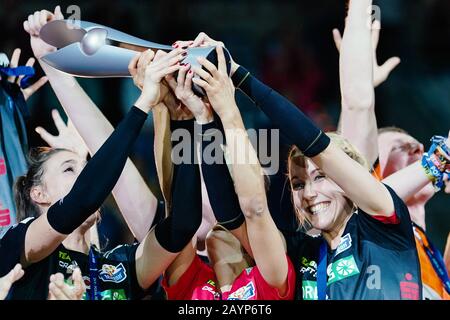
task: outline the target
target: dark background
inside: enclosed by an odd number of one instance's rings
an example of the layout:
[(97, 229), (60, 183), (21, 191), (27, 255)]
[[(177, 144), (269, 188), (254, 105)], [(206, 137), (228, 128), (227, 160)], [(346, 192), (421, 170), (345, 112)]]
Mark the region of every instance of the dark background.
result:
[[(193, 39), (201, 30), (213, 38), (224, 42), (237, 62), (245, 66), (264, 81), (287, 96), (326, 130), (335, 129), (340, 108), (340, 98), (338, 68), (338, 55), (334, 45), (331, 32), (334, 27), (343, 28), (345, 9), (344, 0), (286, 1), (199, 1), (185, 2), (169, 0), (159, 1), (32, 1), (2, 0), (0, 6), (0, 50), (10, 55), (16, 46), (22, 49), (22, 64), (32, 55), (27, 34), (23, 31), (22, 22), (34, 11), (44, 9), (53, 10), (59, 3), (65, 15), (67, 6), (75, 4), (81, 7), (81, 19), (102, 24), (154, 42), (170, 44), (177, 40)], [(402, 63), (385, 84), (377, 88), (377, 116), (380, 127), (394, 125), (407, 130), (428, 148), (430, 137), (435, 134), (446, 135), (450, 126), (450, 20), (447, 16), (450, 11), (450, 0), (380, 0), (374, 2), (381, 7), (382, 32), (378, 53), (379, 63), (396, 54), (401, 57)], [(81, 79), (80, 83), (115, 126), (126, 111), (134, 102), (138, 94), (130, 79)], [(32, 115), (29, 125), (30, 145), (35, 146), (44, 144), (33, 130), (39, 124), (56, 134), (49, 111), (60, 106), (48, 84), (42, 90), (30, 99), (29, 104)], [(427, 230), (435, 244), (442, 250), (450, 228), (450, 195), (439, 193), (427, 205)], [(159, 194), (154, 172), (152, 141), (152, 121), (148, 119), (148, 123), (137, 144), (133, 158), (155, 193)], [(108, 247), (131, 240), (130, 232), (123, 232), (125, 226), (111, 198), (104, 207), (101, 231), (110, 240)], [(247, 127), (261, 128), (270, 127), (268, 120), (242, 97), (237, 97)]]

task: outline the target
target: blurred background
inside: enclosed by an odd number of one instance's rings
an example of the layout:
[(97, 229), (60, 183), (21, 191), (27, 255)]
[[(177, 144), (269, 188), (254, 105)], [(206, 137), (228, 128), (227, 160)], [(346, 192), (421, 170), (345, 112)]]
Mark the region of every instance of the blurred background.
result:
[[(171, 0), (137, 1), (128, 0), (66, 1), (42, 1), (2, 0), (0, 6), (0, 50), (10, 56), (15, 47), (22, 48), (22, 64), (32, 55), (27, 34), (23, 31), (22, 22), (33, 12), (44, 8), (52, 11), (59, 3), (64, 14), (69, 5), (78, 5), (81, 10), (81, 19), (106, 25), (144, 39), (169, 45), (176, 41), (193, 39), (201, 31), (226, 44), (236, 62), (244, 66), (269, 85), (286, 96), (310, 116), (325, 130), (335, 130), (340, 110), (340, 96), (337, 53), (332, 37), (332, 28), (343, 30), (345, 11), (345, 0), (285, 1), (234, 1), (200, 1), (184, 2)], [(403, 61), (387, 81), (376, 90), (376, 108), (379, 127), (396, 125), (406, 130), (428, 148), (430, 137), (435, 134), (446, 135), (450, 126), (450, 22), (447, 16), (450, 11), (450, 0), (380, 0), (373, 3), (380, 6), (382, 28), (378, 54), (380, 64), (392, 56), (399, 56)], [(138, 96), (138, 92), (130, 79), (79, 79), (80, 83), (111, 122), (116, 125)], [(37, 146), (45, 144), (33, 130), (39, 125), (57, 134), (49, 111), (61, 107), (48, 84), (28, 101), (32, 116), (28, 124), (30, 146)], [(427, 231), (438, 248), (443, 250), (450, 227), (450, 195), (439, 193), (427, 205)], [(152, 118), (148, 120), (135, 149), (133, 158), (154, 193), (161, 199), (156, 177), (153, 156), (153, 135)], [(101, 238), (107, 248), (133, 240), (112, 198), (103, 206), (103, 219), (100, 226)], [(288, 189), (284, 194), (274, 193), (270, 195), (270, 206), (283, 213), (275, 219), (281, 229), (290, 229), (294, 224)], [(271, 128), (268, 119), (242, 96), (238, 94), (238, 103), (248, 128)], [(287, 145), (280, 147), (280, 173), (270, 178), (275, 191), (283, 189)]]

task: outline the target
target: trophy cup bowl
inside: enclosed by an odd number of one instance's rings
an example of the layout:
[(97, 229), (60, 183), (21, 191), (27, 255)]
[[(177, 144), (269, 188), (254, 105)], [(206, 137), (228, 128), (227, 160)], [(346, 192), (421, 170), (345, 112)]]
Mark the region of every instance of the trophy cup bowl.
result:
[[(57, 48), (57, 50), (42, 57), (43, 61), (56, 69), (77, 77), (94, 78), (127, 77), (131, 77), (127, 66), (136, 53), (150, 49), (154, 51), (161, 50), (169, 52), (175, 48), (144, 40), (102, 25), (85, 21), (73, 20), (56, 20), (48, 23), (41, 29), (40, 36), (43, 41)], [(217, 54), (214, 46), (206, 47), (187, 48), (187, 54), (182, 63), (189, 63), (193, 66), (201, 67), (196, 57), (203, 56), (217, 66)], [(228, 50), (224, 48), (228, 74), (230, 75), (231, 67), (231, 57)], [(201, 96), (205, 95), (204, 90), (193, 83), (193, 92)]]

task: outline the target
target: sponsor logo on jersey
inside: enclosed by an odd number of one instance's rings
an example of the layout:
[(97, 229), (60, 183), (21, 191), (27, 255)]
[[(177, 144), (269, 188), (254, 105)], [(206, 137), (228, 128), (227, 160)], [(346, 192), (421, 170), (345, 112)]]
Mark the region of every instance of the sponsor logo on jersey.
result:
[(59, 259), (70, 261), (71, 261), (71, 259), (68, 253), (67, 252), (59, 251), (59, 254), (58, 252)]
[(317, 283), (318, 282), (314, 281), (303, 280), (302, 283), (302, 292), (303, 300), (318, 300)]
[(120, 264), (116, 266), (107, 264), (103, 264), (102, 268), (99, 272), (99, 277), (102, 281), (106, 282), (110, 282), (119, 283), (125, 280), (127, 276), (125, 268), (121, 262)]
[[(203, 292), (204, 291), (207, 291), (211, 293), (213, 296), (215, 301), (216, 300), (220, 300), (220, 293), (216, 291), (215, 286), (211, 287), (210, 285), (206, 285), (202, 287)], [(211, 281), (211, 282), (215, 283), (212, 281)], [(208, 282), (209, 284), (209, 281)]]
[(78, 265), (76, 261), (74, 261), (68, 262), (59, 260), (58, 263), (59, 267), (66, 269), (66, 273), (70, 274), (73, 273), (74, 269), (79, 266)]
[(228, 296), (227, 300), (249, 300), (255, 296), (255, 287), (252, 281), (246, 285), (238, 289), (232, 293)]
[(335, 255), (337, 255), (347, 250), (352, 247), (352, 241), (351, 236), (348, 232), (346, 235), (342, 237), (339, 245), (337, 248)]
[(400, 283), (401, 299), (404, 300), (418, 300), (420, 295), (419, 292), (419, 287), (418, 283), (414, 282), (412, 274), (408, 273), (404, 276), (406, 281), (401, 281)]
[(353, 255), (340, 259), (327, 266), (328, 285), (346, 278), (356, 275), (360, 273), (354, 258)]

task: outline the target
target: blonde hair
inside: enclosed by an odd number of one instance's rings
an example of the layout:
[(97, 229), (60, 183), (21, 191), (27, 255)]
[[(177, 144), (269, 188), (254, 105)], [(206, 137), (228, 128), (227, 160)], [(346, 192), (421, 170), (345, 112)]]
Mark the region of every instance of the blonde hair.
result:
[[(327, 135), (331, 140), (331, 143), (335, 144), (338, 147), (343, 151), (351, 158), (357, 162), (369, 171), (373, 170), (372, 169), (365, 157), (360, 153), (358, 149), (354, 146), (345, 138), (339, 134), (335, 132), (328, 132)], [(293, 190), (292, 187), (290, 170), (292, 162), (300, 166), (305, 167), (306, 161), (308, 159), (295, 145), (289, 150), (288, 161), (288, 174), (291, 190)], [(303, 215), (298, 212), (298, 208), (294, 205), (294, 207), (296, 214), (297, 219), (301, 227), (306, 227), (306, 220)], [(294, 204), (293, 198), (291, 200)], [(291, 193), (292, 198), (293, 194), (294, 193)]]

